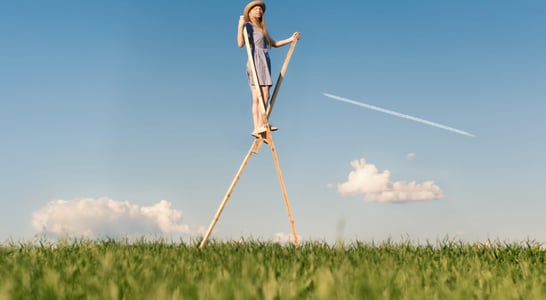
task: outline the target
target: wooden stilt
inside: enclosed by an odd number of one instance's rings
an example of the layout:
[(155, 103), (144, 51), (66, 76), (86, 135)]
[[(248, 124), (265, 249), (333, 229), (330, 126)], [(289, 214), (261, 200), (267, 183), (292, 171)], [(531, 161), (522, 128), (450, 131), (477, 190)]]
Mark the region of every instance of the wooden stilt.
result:
[(257, 147), (256, 144), (261, 143), (261, 141), (256, 140), (251, 146), (241, 165), (225, 195), (218, 209), (216, 214), (213, 219), (207, 231), (200, 244), (199, 248), (203, 250), (203, 248), (207, 242), (209, 237), (219, 218), (234, 188), (239, 180), (241, 175), (245, 168), (250, 158), (250, 157)]
[(296, 247), (299, 247), (299, 240), (296, 229), (291, 207), (285, 185), (276, 149), (270, 130), (268, 129), (266, 133), (269, 144), (271, 149), (275, 164), (283, 196), (287, 210), (293, 236), (294, 236), (294, 242)]
[(266, 110), (264, 98), (262, 91), (260, 87), (257, 74), (253, 57), (252, 48), (251, 50), (248, 33), (245, 25), (244, 29), (243, 30), (243, 34), (245, 42), (246, 49), (248, 57), (248, 62), (252, 71), (252, 76), (254, 85), (253, 86), (255, 89), (260, 98), (260, 109), (261, 113), (265, 115), (266, 114)]
[(287, 70), (288, 65), (291, 59), (291, 57), (297, 43), (297, 39), (294, 39), (290, 46), (284, 61), (273, 92), (270, 102), (270, 104), (268, 105), (266, 113), (267, 113), (267, 117), (268, 119), (270, 115), (276, 100), (278, 93), (286, 72)]

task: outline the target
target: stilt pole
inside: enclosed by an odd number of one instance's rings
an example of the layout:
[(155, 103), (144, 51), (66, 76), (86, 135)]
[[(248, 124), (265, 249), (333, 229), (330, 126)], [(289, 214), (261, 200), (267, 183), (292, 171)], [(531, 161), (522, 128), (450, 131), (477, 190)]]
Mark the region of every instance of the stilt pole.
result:
[(291, 226), (292, 233), (294, 238), (295, 247), (299, 247), (299, 240), (295, 225), (291, 207), (285, 185), (277, 153), (273, 139), (269, 128), (266, 133), (269, 144), (275, 164), (284, 200), (287, 209), (289, 221)]
[(200, 244), (199, 249), (203, 249), (206, 244), (211, 233), (220, 217), (221, 214), (232, 192), (240, 178), (240, 177), (246, 166), (252, 154), (255, 150), (257, 146), (256, 143), (262, 143), (261, 140), (256, 139), (249, 150), (242, 163), (230, 186), (223, 199), (207, 231)]
[(246, 24), (245, 25), (243, 29), (243, 34), (245, 42), (246, 49), (248, 57), (248, 62), (252, 71), (252, 76), (254, 85), (253, 86), (255, 89), (260, 98), (260, 110), (262, 114), (266, 114), (266, 110), (264, 98), (262, 91), (260, 87), (256, 70), (255, 66), (253, 53), (251, 47), (250, 48), (249, 36), (247, 31)]
[(267, 117), (268, 119), (270, 115), (276, 100), (278, 93), (286, 72), (287, 70), (288, 65), (291, 59), (291, 57), (297, 43), (297, 39), (294, 39), (291, 44), (286, 56), (283, 64), (278, 78), (273, 92), (269, 106), (267, 108)]

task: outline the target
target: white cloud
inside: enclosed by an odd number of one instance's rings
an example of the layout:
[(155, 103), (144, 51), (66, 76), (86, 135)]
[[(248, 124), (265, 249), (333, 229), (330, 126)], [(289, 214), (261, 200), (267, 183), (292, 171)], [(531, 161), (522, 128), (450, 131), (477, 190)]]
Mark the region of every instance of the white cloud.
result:
[(170, 202), (163, 200), (152, 206), (141, 206), (124, 201), (116, 201), (109, 198), (85, 198), (71, 201), (61, 200), (52, 201), (34, 213), (32, 221), (33, 227), (40, 232), (57, 236), (69, 236), (89, 238), (106, 237), (122, 237), (134, 235), (159, 234), (187, 234), (192, 233), (190, 226), (182, 223), (182, 212), (172, 208)]
[(408, 160), (412, 160), (414, 159), (416, 154), (414, 153), (409, 153), (406, 155), (406, 159)]
[(341, 195), (345, 196), (364, 195), (365, 200), (373, 202), (392, 202), (423, 201), (443, 198), (443, 191), (432, 181), (426, 181), (421, 183), (400, 181), (390, 182), (390, 172), (386, 170), (380, 173), (374, 164), (366, 164), (364, 159), (351, 161), (351, 166), (355, 169), (348, 174), (348, 181), (338, 185), (338, 191)]
[[(290, 243), (294, 243), (294, 235), (281, 232), (278, 232), (274, 234), (272, 241), (275, 243), (286, 244)], [(299, 234), (298, 236), (298, 240), (301, 240), (301, 236)]]

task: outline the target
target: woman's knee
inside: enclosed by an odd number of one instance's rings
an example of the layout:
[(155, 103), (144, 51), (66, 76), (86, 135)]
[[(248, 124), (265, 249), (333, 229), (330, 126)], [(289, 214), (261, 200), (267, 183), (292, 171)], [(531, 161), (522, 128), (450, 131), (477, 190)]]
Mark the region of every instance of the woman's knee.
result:
[(264, 100), (268, 100), (269, 98), (269, 86), (261, 86), (262, 93), (264, 97)]

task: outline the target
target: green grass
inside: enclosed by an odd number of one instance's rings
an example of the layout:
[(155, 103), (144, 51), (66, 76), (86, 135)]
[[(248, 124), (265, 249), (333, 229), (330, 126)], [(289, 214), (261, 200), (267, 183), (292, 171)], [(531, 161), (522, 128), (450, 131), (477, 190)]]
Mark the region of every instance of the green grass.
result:
[(106, 240), (102, 241), (76, 241), (53, 243), (8, 243), (0, 246), (0, 299), (546, 299), (546, 252), (534, 243), (516, 244), (496, 244), (489, 246), (448, 241), (432, 245), (415, 245), (409, 242), (370, 244), (358, 242), (346, 245), (329, 245), (325, 243), (305, 243), (299, 248), (267, 242), (253, 241), (241, 243), (233, 242), (212, 242), (201, 252), (195, 244), (160, 241), (141, 241), (129, 242)]

